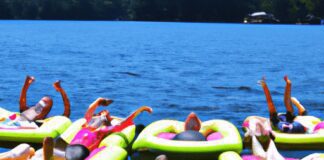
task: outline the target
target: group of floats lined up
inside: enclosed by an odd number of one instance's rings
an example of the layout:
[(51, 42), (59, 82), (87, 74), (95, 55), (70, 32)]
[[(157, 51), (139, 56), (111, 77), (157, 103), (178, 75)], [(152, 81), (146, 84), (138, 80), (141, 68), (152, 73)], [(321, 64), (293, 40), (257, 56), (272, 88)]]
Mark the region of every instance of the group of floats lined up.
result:
[[(0, 143), (2, 147), (11, 147), (18, 145), (10, 151), (0, 154), (0, 160), (89, 160), (121, 160), (126, 159), (130, 148), (138, 153), (147, 152), (153, 153), (153, 159), (159, 160), (174, 159), (195, 159), (199, 160), (206, 159), (233, 160), (274, 160), (295, 159), (283, 157), (276, 149), (303, 150), (324, 150), (324, 123), (319, 118), (307, 115), (306, 110), (296, 98), (291, 97), (291, 83), (287, 76), (285, 77), (286, 85), (284, 97), (284, 103), (288, 112), (282, 114), (278, 114), (274, 105), (268, 88), (263, 78), (260, 82), (266, 97), (270, 114), (269, 118), (254, 116), (247, 117), (243, 122), (244, 138), (242, 139), (237, 128), (230, 122), (217, 119), (201, 122), (195, 113), (190, 113), (184, 122), (173, 120), (160, 120), (152, 123), (143, 129), (135, 139), (136, 126), (133, 121), (140, 113), (145, 111), (151, 113), (152, 109), (146, 106), (142, 106), (126, 118), (112, 117), (107, 109), (98, 113), (94, 113), (99, 106), (107, 106), (114, 101), (106, 98), (99, 98), (90, 105), (84, 117), (72, 123), (70, 119), (70, 104), (67, 96), (59, 81), (54, 83), (54, 87), (62, 96), (64, 104), (64, 113), (60, 116), (47, 117), (54, 103), (50, 97), (44, 97), (34, 106), (30, 107), (26, 105), (27, 90), (35, 78), (27, 76), (20, 98), (20, 113), (15, 113), (0, 107)], [(324, 153), (315, 153), (303, 158), (303, 160), (324, 159)], [(244, 146), (252, 148), (252, 155), (240, 155)], [(293, 104), (298, 108), (298, 115), (294, 115)], [(34, 145), (43, 146), (35, 152)]]

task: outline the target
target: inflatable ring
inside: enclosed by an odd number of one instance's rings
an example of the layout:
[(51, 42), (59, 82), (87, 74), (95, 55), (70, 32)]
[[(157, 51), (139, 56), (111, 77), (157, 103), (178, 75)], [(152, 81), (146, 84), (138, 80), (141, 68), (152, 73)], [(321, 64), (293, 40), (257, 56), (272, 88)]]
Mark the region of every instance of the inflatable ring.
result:
[(199, 131), (204, 135), (209, 134), (206, 132), (220, 132), (223, 136), (223, 138), (217, 140), (207, 141), (186, 141), (170, 140), (157, 137), (158, 134), (165, 132), (169, 132), (178, 134), (184, 131), (184, 122), (177, 121), (173, 120), (161, 120), (152, 123), (143, 130), (138, 137), (134, 143), (132, 147), (133, 150), (146, 150), (162, 152), (181, 153), (179, 154), (196, 153), (200, 154), (207, 153), (221, 153), (225, 151), (234, 151), (240, 153), (242, 150), (242, 143), (240, 135), (236, 127), (231, 123), (227, 121), (223, 120), (212, 120), (201, 123), (201, 128)]
[[(16, 126), (1, 128), (0, 131), (0, 144), (7, 144), (3, 147), (15, 145), (18, 143), (35, 143), (39, 144), (42, 143), (43, 139), (46, 137), (50, 137), (55, 138), (57, 137), (65, 131), (72, 123), (69, 118), (68, 118), (64, 116), (56, 116), (45, 119), (40, 127), (34, 128), (14, 127)], [(2, 115), (8, 115), (12, 114), (12, 113), (2, 108), (0, 108), (0, 113), (2, 113)]]
[[(313, 133), (284, 133), (272, 127), (273, 129), (273, 133), (275, 137), (274, 141), (278, 149), (291, 150), (289, 149), (300, 150), (323, 150), (324, 148), (324, 134), (323, 132)], [(302, 121), (308, 121), (308, 123), (312, 124), (316, 124), (320, 122), (320, 119), (317, 118), (313, 116), (299, 116), (296, 118), (303, 119)], [(250, 116), (245, 119), (243, 123), (243, 128), (245, 132), (244, 125), (244, 124), (248, 124), (250, 119), (256, 118), (260, 119), (267, 120), (267, 118), (255, 116)], [(251, 145), (251, 137), (245, 137), (243, 141), (245, 146), (250, 147)]]

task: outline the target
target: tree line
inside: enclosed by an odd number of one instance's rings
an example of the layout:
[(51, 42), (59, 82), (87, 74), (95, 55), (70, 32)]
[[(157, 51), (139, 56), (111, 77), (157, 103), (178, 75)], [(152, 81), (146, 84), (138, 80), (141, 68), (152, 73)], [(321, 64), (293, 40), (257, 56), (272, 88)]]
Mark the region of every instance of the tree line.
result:
[(151, 21), (179, 21), (202, 22), (241, 22), (247, 14), (258, 11), (263, 11), (271, 13), (283, 23), (295, 23), (300, 20), (305, 18), (306, 14), (310, 14), (324, 18), (324, 0), (0, 0), (0, 19), (35, 19), (58, 20), (128, 20)]

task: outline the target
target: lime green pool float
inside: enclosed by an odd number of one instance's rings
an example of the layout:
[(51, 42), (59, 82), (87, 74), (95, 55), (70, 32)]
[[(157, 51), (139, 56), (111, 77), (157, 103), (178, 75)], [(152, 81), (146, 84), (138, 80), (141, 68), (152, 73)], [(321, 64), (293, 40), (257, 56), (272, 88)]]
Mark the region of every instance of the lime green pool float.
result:
[(239, 154), (235, 152), (231, 151), (226, 151), (228, 152), (225, 152), (219, 155), (218, 160), (243, 160)]
[(203, 135), (207, 135), (214, 132), (220, 133), (222, 136), (222, 138), (216, 140), (204, 141), (185, 141), (181, 140), (165, 139), (157, 136), (161, 133), (166, 132), (178, 134), (185, 131), (184, 122), (173, 120), (160, 120), (153, 123), (149, 125), (143, 130), (135, 141), (132, 147), (133, 150), (143, 151), (145, 150), (161, 152), (166, 153), (170, 153), (191, 154), (189, 153), (198, 154), (213, 153), (219, 154), (225, 151), (234, 151), (240, 153), (242, 150), (242, 143), (240, 135), (236, 127), (231, 123), (227, 121), (223, 120), (210, 120), (202, 123), (199, 132)]
[[(71, 124), (71, 123), (70, 119), (64, 116), (54, 116), (43, 120), (42, 124), (40, 127), (32, 128), (26, 128), (26, 129), (19, 127), (4, 127), (0, 129), (0, 142), (13, 143), (18, 143), (22, 142), (29, 143), (27, 142), (34, 143), (42, 143), (44, 137), (50, 137), (54, 138), (58, 136), (64, 132)], [(1, 117), (6, 117), (12, 114), (12, 112), (10, 112), (2, 108), (0, 108)]]
[[(218, 157), (218, 160), (247, 160), (251, 159), (255, 160), (258, 158), (254, 157), (253, 158), (247, 157), (243, 157), (245, 156), (241, 157), (238, 153), (232, 151), (228, 151), (223, 153)], [(324, 153), (315, 153), (311, 154), (303, 158), (300, 159), (302, 160), (323, 160), (324, 158)], [(290, 159), (294, 159), (296, 158), (292, 158)], [(259, 158), (260, 160), (262, 159), (260, 158)]]
[(109, 135), (101, 142), (99, 146), (98, 151), (88, 157), (87, 160), (100, 160), (104, 159), (115, 160), (125, 160), (128, 154), (127, 151), (126, 151), (130, 144), (133, 140), (135, 136), (135, 125), (133, 125), (126, 128), (120, 132)]
[[(278, 149), (292, 150), (323, 150), (324, 148), (324, 132), (308, 133), (284, 133), (280, 131), (273, 127), (272, 127), (275, 138), (274, 141)], [(320, 119), (313, 116), (299, 116), (299, 121), (303, 123), (307, 123), (310, 125), (314, 125), (320, 123), (321, 121)], [(248, 124), (249, 122), (248, 121), (254, 118), (257, 118), (266, 120), (267, 118), (255, 116), (250, 116), (244, 121), (243, 126), (244, 128), (244, 124)], [(251, 145), (251, 138), (248, 136), (249, 137), (245, 137), (243, 141), (245, 146), (250, 147)], [(306, 121), (304, 122), (301, 121)]]
[[(63, 139), (68, 145), (70, 143), (77, 133), (79, 131), (82, 129), (82, 125), (87, 122), (85, 118), (81, 118), (72, 123), (71, 127), (70, 125), (60, 136), (62, 140)], [(131, 125), (133, 126), (128, 127), (121, 132), (120, 134), (128, 138), (123, 140), (125, 141), (130, 140), (127, 142), (131, 142), (133, 139), (135, 135), (135, 125)], [(111, 125), (115, 125), (119, 123), (124, 119), (121, 118), (112, 116), (113, 119), (111, 123), (113, 124)], [(100, 143), (100, 147), (106, 143), (103, 143), (109, 136), (116, 137), (116, 136), (111, 136), (118, 133), (112, 133), (114, 134), (110, 135), (107, 137), (102, 141), (102, 145)], [(110, 143), (115, 141), (108, 139)], [(117, 140), (117, 142), (122, 142), (124, 141)], [(125, 144), (120, 145), (124, 147), (125, 147)], [(120, 138), (116, 138), (118, 139)]]

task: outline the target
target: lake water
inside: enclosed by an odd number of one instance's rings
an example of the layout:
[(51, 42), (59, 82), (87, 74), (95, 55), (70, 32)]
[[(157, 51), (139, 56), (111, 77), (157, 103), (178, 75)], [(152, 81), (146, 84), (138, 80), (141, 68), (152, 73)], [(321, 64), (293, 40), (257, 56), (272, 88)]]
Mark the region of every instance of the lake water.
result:
[(89, 104), (98, 97), (107, 97), (113, 99), (114, 103), (107, 108), (114, 115), (124, 117), (139, 106), (146, 105), (151, 106), (154, 110), (153, 115), (145, 114), (137, 118), (136, 122), (146, 124), (161, 119), (173, 119), (184, 120), (190, 112), (195, 112), (203, 121), (211, 119), (225, 119), (232, 122), (241, 130), (241, 123), (246, 117), (251, 115), (268, 116), (268, 109), (262, 89), (256, 82), (265, 75), (275, 103), (279, 111), (284, 111), (283, 96), (285, 83), (283, 79), (284, 74), (289, 76), (293, 84), (292, 95), (297, 97), (308, 110), (310, 114), (324, 119), (324, 26), (283, 25), (256, 25), (234, 24), (200, 23), (115, 22), (95, 21), (0, 21), (0, 71), (1, 75), (0, 84), (0, 106), (9, 110), (18, 111), (18, 101), (21, 89), (26, 75), (33, 75), (36, 79), (35, 83), (31, 86), (28, 92), (28, 104), (35, 104), (43, 95), (50, 95), (55, 101), (50, 115), (63, 114), (63, 106), (61, 98), (52, 85), (57, 79), (62, 80), (62, 86), (66, 91), (70, 99), (72, 107), (71, 119), (75, 120), (83, 116)]

